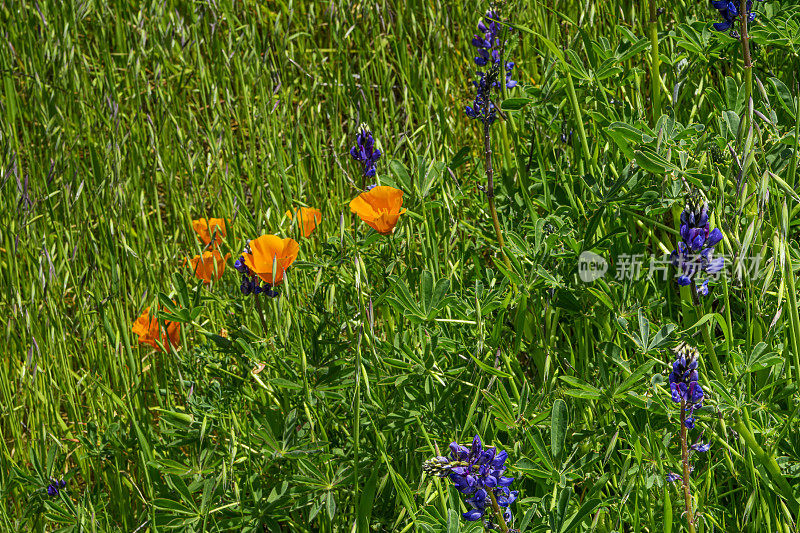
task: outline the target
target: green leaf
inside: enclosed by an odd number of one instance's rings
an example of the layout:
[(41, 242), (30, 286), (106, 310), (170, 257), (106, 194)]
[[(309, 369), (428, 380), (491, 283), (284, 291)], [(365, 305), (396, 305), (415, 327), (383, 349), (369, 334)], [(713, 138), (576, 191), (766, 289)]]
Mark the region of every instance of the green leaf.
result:
[(335, 496), (333, 492), (328, 492), (326, 495), (326, 509), (328, 517), (332, 522), (335, 515), (336, 509), (336, 503)]
[(152, 501), (152, 505), (157, 509), (175, 512), (182, 514), (190, 515), (194, 514), (191, 510), (182, 504), (178, 502), (171, 500), (162, 498), (158, 498)]
[(559, 458), (564, 450), (568, 420), (568, 413), (566, 403), (561, 399), (556, 399), (553, 404), (551, 418), (551, 451), (554, 458)]
[(459, 533), (460, 529), (461, 516), (453, 509), (448, 509), (447, 516), (447, 533)]
[(430, 191), (439, 180), (441, 177), (446, 166), (446, 164), (442, 162), (436, 161), (425, 167), (423, 164), (423, 168), (427, 168), (421, 178), (423, 185), (421, 193), (423, 198), (427, 197)]
[(661, 156), (650, 149), (644, 148), (645, 149), (635, 151), (635, 159), (638, 165), (645, 170), (655, 174), (664, 174), (669, 170), (674, 171), (678, 169)]
[(423, 314), (427, 314), (430, 308), (429, 308), (433, 295), (433, 275), (428, 271), (426, 270), (422, 272), (420, 283), (420, 302)]
[(652, 360), (641, 366), (623, 381), (614, 393), (614, 397), (619, 397), (635, 386), (638, 381), (647, 374), (651, 373), (656, 361)]
[(664, 533), (672, 533), (672, 507), (670, 493), (669, 489), (671, 484), (665, 482), (663, 496), (664, 500), (663, 523), (663, 527)]
[(590, 248), (588, 244), (592, 242), (601, 218), (605, 210), (605, 205), (601, 205), (593, 214), (588, 223), (582, 239), (581, 250), (582, 252)]
[(793, 121), (795, 118), (795, 107), (794, 100), (788, 87), (780, 80), (774, 77), (769, 79), (769, 80), (779, 99), (781, 106), (788, 114)]
[(493, 367), (481, 361), (476, 357), (470, 353), (470, 356), (474, 362), (478, 365), (479, 368), (490, 374), (498, 377), (507, 379), (512, 377), (512, 376)]
[(295, 390), (302, 390), (303, 386), (299, 384), (293, 382), (282, 378), (273, 378), (269, 380), (269, 383), (278, 388), (288, 389)]
[(368, 531), (369, 529), (371, 516), (375, 498), (377, 484), (381, 470), (378, 468), (373, 468), (372, 473), (363, 488), (360, 499), (358, 510), (358, 515), (357, 519), (358, 525), (358, 531)]
[(596, 499), (591, 499), (585, 502), (576, 513), (571, 516), (566, 522), (564, 522), (560, 530), (560, 533), (568, 533), (574, 530), (580, 526), (584, 519), (598, 508), (602, 502), (600, 499), (594, 498)]
[(410, 174), (408, 170), (402, 162), (397, 160), (393, 160), (389, 163), (389, 167), (396, 179), (396, 181), (400, 188), (406, 191), (412, 191), (412, 182)]
[(456, 154), (448, 165), (451, 170), (455, 170), (467, 162), (470, 158), (470, 147), (462, 147)]
[(558, 378), (572, 386), (575, 388), (565, 390), (565, 394), (575, 397), (587, 399), (599, 399), (601, 396), (601, 390), (579, 380), (579, 379), (569, 376), (561, 376)]
[(501, 110), (518, 110), (523, 108), (534, 101), (530, 98), (509, 98), (504, 100), (501, 104)]
[(643, 309), (639, 307), (638, 314), (639, 332), (640, 336), (642, 351), (647, 352), (648, 350), (648, 346), (650, 330), (650, 324), (648, 320), (644, 315)]
[(741, 120), (738, 114), (735, 111), (727, 110), (723, 112), (723, 121), (726, 127), (727, 135), (730, 138), (734, 138), (737, 136), (740, 125)]
[(652, 351), (657, 349), (668, 340), (671, 334), (677, 327), (674, 323), (670, 323), (663, 326), (656, 334), (653, 338), (652, 342), (648, 345), (648, 351)]

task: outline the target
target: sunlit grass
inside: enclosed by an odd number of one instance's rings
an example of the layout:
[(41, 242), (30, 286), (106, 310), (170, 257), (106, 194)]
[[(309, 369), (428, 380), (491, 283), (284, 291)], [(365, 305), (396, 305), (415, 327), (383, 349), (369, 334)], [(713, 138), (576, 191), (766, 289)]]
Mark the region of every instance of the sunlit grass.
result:
[[(484, 4), (386, 1), (375, 3), (313, 2), (0, 3), (0, 213), (0, 308), (4, 313), (0, 375), (0, 531), (92, 530), (371, 531), (456, 531), (478, 526), (460, 521), (462, 499), (447, 483), (423, 476), (421, 462), (476, 434), (506, 450), (520, 500), (514, 504), (515, 524), (529, 531), (678, 531), (685, 526), (678, 486), (665, 483), (667, 472), (679, 470), (678, 415), (665, 384), (674, 343), (683, 339), (700, 350), (707, 407), (697, 413), (697, 427), (712, 449), (694, 460), (693, 492), (703, 531), (794, 531), (797, 519), (798, 399), (797, 224), (798, 71), (797, 6), (766, 1), (754, 29), (754, 132), (745, 131), (744, 79), (737, 40), (708, 30), (717, 12), (701, 3), (666, 3), (656, 25), (661, 78), (653, 81), (648, 9), (638, 3), (508, 2), (502, 7), (517, 27), (507, 46), (520, 85), (497, 98), (500, 116), (492, 128), (497, 212), (508, 262), (501, 256), (484, 192), (483, 131), (463, 113), (474, 97), (471, 38)], [(760, 274), (717, 283), (696, 308), (688, 290), (660, 277), (619, 278), (620, 256), (661, 256), (676, 248), (680, 212), (690, 188), (703, 191), (725, 236), (717, 251), (737, 257), (761, 256)], [(258, 266), (281, 296), (244, 296), (235, 263), (248, 243), (264, 234), (297, 241), (298, 253), (280, 281), (265, 258)], [(349, 154), (362, 122), (371, 130), (382, 154), (373, 178)], [(141, 346), (132, 327), (150, 308), (156, 321), (181, 322), (179, 337), (152, 335)], [(587, 284), (578, 277), (578, 257), (588, 250), (609, 261), (606, 277)], [(401, 190), (382, 204), (350, 203), (374, 183)], [(216, 247), (228, 267), (204, 270), (208, 284), (195, 275), (199, 259)], [(48, 483), (63, 478), (69, 483), (61, 496), (47, 496)], [(192, 221), (207, 219), (207, 239), (199, 238)], [(210, 227), (213, 218), (226, 219), (224, 235)], [(656, 87), (663, 115), (652, 113)]]

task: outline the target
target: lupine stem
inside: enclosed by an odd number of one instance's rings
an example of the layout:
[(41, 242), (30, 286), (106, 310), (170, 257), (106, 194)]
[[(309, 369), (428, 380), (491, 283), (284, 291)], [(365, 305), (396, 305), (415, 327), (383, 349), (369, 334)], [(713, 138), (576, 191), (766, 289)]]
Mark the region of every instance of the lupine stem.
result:
[(686, 401), (682, 399), (681, 404), (680, 424), (681, 426), (681, 450), (683, 473), (682, 480), (686, 515), (688, 523), (688, 528), (690, 533), (695, 533), (694, 515), (692, 509), (692, 505), (689, 480), (690, 474), (688, 451), (688, 440), (687, 429), (685, 424), (686, 418)]
[(504, 246), (504, 241), (494, 200), (494, 185), (492, 159), (491, 138), (490, 131), (491, 123), (488, 118), (484, 120), (484, 144), (485, 172), (487, 180), (486, 194), (498, 245), (507, 268), (511, 270), (511, 263), (505, 252)]
[(497, 501), (493, 490), (489, 490), (488, 492), (491, 499), (492, 505), (497, 522), (500, 528), (504, 533), (508, 533), (509, 529), (507, 525), (503, 516), (503, 513)]
[(747, 10), (747, 0), (740, 0), (741, 37), (741, 42), (743, 54), (744, 65), (746, 97), (745, 101), (748, 108), (747, 110), (748, 120), (745, 131), (750, 127), (752, 117), (751, 113), (752, 83), (752, 65), (749, 45), (748, 22), (749, 14)]

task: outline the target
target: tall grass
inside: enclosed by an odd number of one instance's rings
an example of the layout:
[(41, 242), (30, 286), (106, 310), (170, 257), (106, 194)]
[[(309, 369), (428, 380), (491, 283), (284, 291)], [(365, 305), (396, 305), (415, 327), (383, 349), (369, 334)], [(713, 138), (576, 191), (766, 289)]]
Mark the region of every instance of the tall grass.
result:
[[(472, 96), (472, 32), (486, 5), (436, 1), (322, 2), (22, 2), (0, 1), (0, 214), (0, 301), (4, 316), (0, 373), (0, 530), (459, 531), (460, 498), (451, 486), (422, 476), (421, 461), (477, 434), (508, 449), (521, 498), (515, 505), (516, 527), (529, 531), (677, 531), (686, 527), (678, 487), (664, 482), (666, 473), (679, 469), (678, 416), (664, 384), (673, 342), (684, 339), (700, 349), (708, 406), (696, 415), (710, 454), (696, 458), (692, 481), (699, 531), (797, 531), (799, 349), (797, 250), (800, 10), (787, 2), (765, 2), (752, 29), (754, 112), (749, 114), (739, 41), (708, 29), (716, 13), (702, 2), (653, 3), (666, 10), (654, 20), (647, 3), (507, 2), (502, 8), (516, 27), (508, 48), (522, 86), (503, 95), (502, 117), (493, 128), (496, 207), (509, 265), (502, 258), (483, 193), (482, 130), (462, 113)], [(661, 255), (674, 249), (683, 197), (692, 189), (703, 190), (726, 237), (721, 248), (732, 257), (761, 256), (760, 273), (723, 280), (696, 306), (689, 291), (659, 277), (615, 278), (623, 255)], [(222, 250), (237, 256), (248, 240), (268, 232), (297, 238), (301, 250), (278, 299), (263, 301), (266, 332), (231, 267), (220, 282), (204, 289), (183, 263), (201, 250), (190, 221), (211, 215), (232, 220)], [(368, 124), (383, 150), (377, 180), (404, 190), (406, 212), (392, 237), (381, 237), (352, 216), (347, 203), (368, 184), (347, 154), (361, 122)], [(129, 328), (143, 309), (175, 300), (183, 322), (181, 348), (158, 352), (137, 343)], [(589, 285), (578, 278), (578, 257), (587, 250), (610, 260), (610, 273)], [(306, 239), (283, 213), (304, 204), (322, 210), (322, 224)], [(49, 478), (69, 480), (66, 494), (47, 497)]]

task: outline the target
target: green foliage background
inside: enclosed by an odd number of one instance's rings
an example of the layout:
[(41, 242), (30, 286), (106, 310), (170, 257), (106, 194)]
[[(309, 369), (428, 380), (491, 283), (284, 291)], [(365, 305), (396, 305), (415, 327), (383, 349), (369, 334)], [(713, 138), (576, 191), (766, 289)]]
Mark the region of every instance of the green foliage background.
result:
[[(663, 2), (652, 34), (648, 6), (639, 2), (511, 1), (501, 7), (515, 26), (507, 48), (521, 86), (503, 95), (503, 116), (493, 128), (498, 208), (511, 268), (501, 261), (483, 193), (481, 131), (462, 111), (472, 98), (472, 33), (486, 5), (445, 1), (205, 2), (48, 2), (0, 1), (0, 300), (3, 360), (0, 369), (0, 525), (2, 531), (473, 531), (480, 526), (460, 522), (461, 498), (447, 483), (422, 476), (420, 462), (475, 434), (509, 451), (520, 499), (514, 506), (517, 527), (526, 531), (681, 531), (682, 497), (664, 476), (679, 469), (678, 412), (665, 385), (671, 346), (681, 339), (699, 347), (707, 401), (693, 434), (712, 444), (709, 454), (694, 458), (693, 488), (701, 531), (795, 532), (798, 518), (798, 355), (798, 156), (800, 8), (793, 2), (760, 2), (754, 28), (754, 114), (750, 121), (739, 41), (709, 29), (717, 13), (703, 2)], [(704, 192), (726, 237), (719, 249), (733, 257), (762, 257), (759, 273), (722, 280), (696, 309), (687, 290), (660, 278), (615, 279), (620, 255), (661, 256), (674, 248), (683, 198), (692, 188)], [(190, 220), (210, 216), (233, 219), (223, 250), (237, 255), (248, 240), (266, 232), (299, 238), (302, 247), (279, 299), (266, 303), (266, 332), (232, 268), (209, 290), (197, 284), (182, 262), (200, 250)], [(406, 212), (391, 238), (376, 235), (349, 213), (348, 202), (367, 184), (347, 153), (361, 121), (372, 129), (383, 152), (377, 179), (404, 190)], [(136, 344), (129, 327), (144, 307), (175, 300), (170, 319), (183, 321), (181, 349), (158, 353)], [(582, 251), (592, 251), (612, 262), (608, 276), (591, 284), (580, 282), (576, 268)], [(323, 224), (306, 240), (283, 214), (301, 204), (322, 210)], [(66, 494), (47, 498), (50, 477), (69, 480)]]

